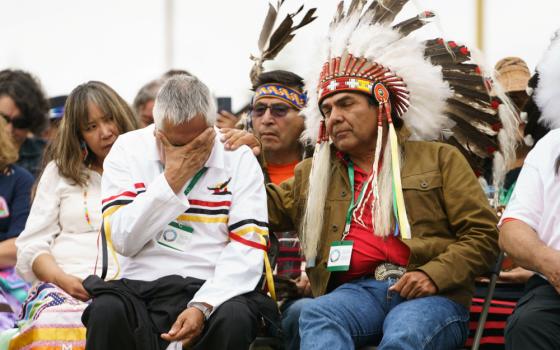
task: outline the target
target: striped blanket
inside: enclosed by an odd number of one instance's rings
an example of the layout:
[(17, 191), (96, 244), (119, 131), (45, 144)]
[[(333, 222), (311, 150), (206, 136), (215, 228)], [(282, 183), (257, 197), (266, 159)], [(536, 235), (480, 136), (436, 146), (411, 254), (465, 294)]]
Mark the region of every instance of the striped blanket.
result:
[(24, 303), (18, 325), (19, 333), (10, 340), (9, 350), (85, 350), (86, 330), (81, 321), (82, 314), (88, 304), (74, 298), (53, 284), (47, 283), (40, 283), (31, 290), (27, 299)]

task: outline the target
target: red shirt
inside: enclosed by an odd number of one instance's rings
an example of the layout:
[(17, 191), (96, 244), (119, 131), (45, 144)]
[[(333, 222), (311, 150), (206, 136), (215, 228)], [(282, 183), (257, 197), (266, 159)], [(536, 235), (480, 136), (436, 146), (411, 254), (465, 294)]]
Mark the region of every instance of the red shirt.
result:
[[(366, 204), (362, 217), (365, 227), (358, 223), (353, 219), (351, 222), (349, 233), (344, 240), (354, 242), (350, 266), (349, 270), (344, 272), (336, 272), (338, 285), (364, 276), (373, 275), (375, 269), (380, 262), (389, 262), (406, 267), (408, 263), (410, 252), (409, 248), (397, 237), (393, 235), (386, 237), (381, 237), (374, 235), (373, 230), (371, 210), (373, 198), (372, 195)], [(355, 166), (354, 200), (356, 204), (363, 184), (368, 179), (368, 174), (363, 170)], [(371, 192), (371, 187), (366, 190)]]

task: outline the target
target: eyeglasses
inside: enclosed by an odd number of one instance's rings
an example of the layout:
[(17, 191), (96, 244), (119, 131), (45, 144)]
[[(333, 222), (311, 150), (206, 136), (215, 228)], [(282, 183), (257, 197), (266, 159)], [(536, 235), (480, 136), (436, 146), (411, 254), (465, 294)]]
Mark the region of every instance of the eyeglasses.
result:
[(12, 124), (13, 127), (17, 129), (28, 129), (31, 125), (30, 121), (26, 118), (21, 116), (12, 118), (4, 114), (0, 113), (0, 116), (5, 120), (7, 124)]
[(255, 117), (262, 117), (266, 112), (269, 108), (272, 116), (280, 118), (285, 117), (288, 113), (293, 108), (285, 104), (278, 103), (269, 105), (258, 103), (252, 107), (251, 111), (251, 115)]

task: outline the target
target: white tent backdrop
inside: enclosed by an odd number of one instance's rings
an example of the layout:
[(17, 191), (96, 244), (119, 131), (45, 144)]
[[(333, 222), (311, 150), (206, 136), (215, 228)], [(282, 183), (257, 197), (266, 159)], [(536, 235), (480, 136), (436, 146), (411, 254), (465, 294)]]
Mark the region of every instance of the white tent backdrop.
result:
[[(27, 70), (39, 77), (48, 95), (66, 94), (75, 86), (88, 80), (101, 80), (112, 86), (128, 101), (132, 100), (140, 86), (171, 68), (187, 69), (207, 83), (217, 96), (232, 96), (235, 109), (247, 102), (250, 94), (248, 73), (252, 64), (248, 54), (257, 52), (256, 42), (268, 4), (266, 0), (220, 1), (162, 0), (4, 0), (0, 2), (2, 35), (0, 41), (0, 68), (19, 68)], [(550, 36), (559, 26), (560, 0), (485, 0), (484, 42), (485, 46), (484, 54), (487, 64), (492, 65), (503, 56), (514, 55), (524, 58), (532, 70), (548, 44)], [(405, 8), (407, 17), (429, 8), (440, 15), (439, 25), (428, 25), (419, 34), (422, 38), (442, 37), (467, 44), (471, 48), (475, 46), (475, 0), (414, 0)], [(338, 0), (305, 0), (306, 7), (319, 6), (319, 19), (300, 31), (282, 54), (266, 68), (285, 68), (304, 75), (330, 19)], [(286, 0), (282, 13), (295, 10), (302, 1)]]

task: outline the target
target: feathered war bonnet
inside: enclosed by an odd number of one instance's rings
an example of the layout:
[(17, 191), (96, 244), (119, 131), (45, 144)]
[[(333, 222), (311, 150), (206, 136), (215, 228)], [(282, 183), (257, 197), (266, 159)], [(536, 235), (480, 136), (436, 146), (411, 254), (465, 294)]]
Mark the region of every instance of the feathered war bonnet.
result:
[[(478, 65), (470, 64), (470, 52), (466, 47), (438, 39), (421, 42), (407, 35), (430, 21), (434, 14), (428, 11), (397, 24), (391, 24), (408, 0), (376, 0), (366, 7), (366, 0), (353, 0), (346, 10), (342, 1), (330, 26), (323, 50), (306, 82), (309, 102), (303, 112), (306, 116), (306, 136), (317, 140), (309, 181), (308, 199), (302, 223), (302, 243), (305, 256), (311, 264), (315, 259), (323, 226), (324, 209), (330, 178), (330, 147), (324, 119), (319, 107), (323, 99), (339, 92), (360, 92), (372, 97), (378, 107), (378, 119), (371, 122), (378, 125), (376, 148), (370, 176), (364, 186), (371, 186), (371, 191), (357, 204), (353, 219), (361, 224), (366, 201), (373, 196), (372, 215), (375, 235), (384, 236), (400, 234), (403, 239), (409, 239), (411, 235), (401, 184), (401, 153), (397, 132), (393, 123), (395, 118), (401, 119), (412, 140), (443, 140), (458, 147), (467, 158), (474, 170), (482, 169), (485, 159), (490, 158), (500, 147), (498, 133), (503, 124), (498, 114), (499, 100), (489, 97), (489, 80), (483, 77)], [(383, 139), (383, 125), (389, 125), (388, 139)], [(510, 121), (511, 127), (507, 134), (515, 134), (516, 123)], [(511, 137), (504, 137), (504, 141), (515, 143)]]

